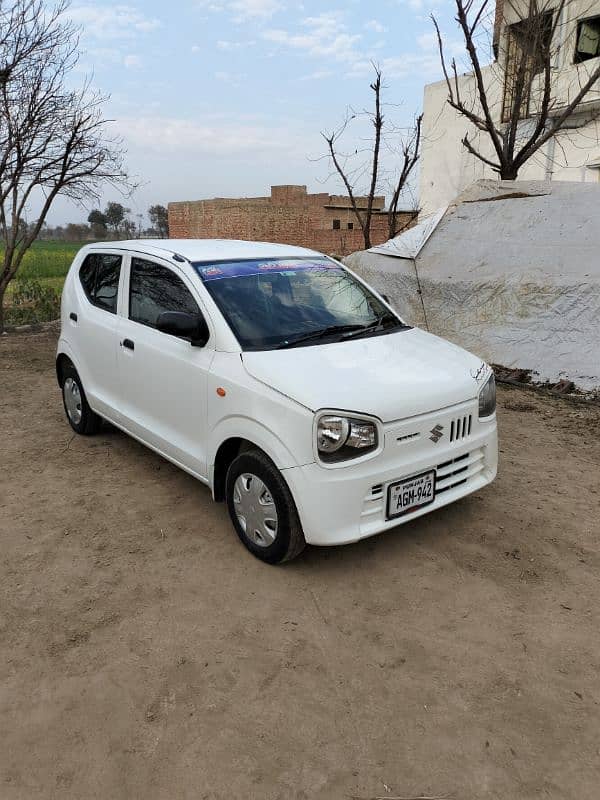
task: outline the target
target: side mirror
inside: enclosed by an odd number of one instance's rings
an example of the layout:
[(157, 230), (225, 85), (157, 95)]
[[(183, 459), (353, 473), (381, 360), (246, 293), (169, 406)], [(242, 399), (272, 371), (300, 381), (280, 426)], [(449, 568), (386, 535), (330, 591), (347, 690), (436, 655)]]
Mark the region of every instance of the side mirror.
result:
[(184, 312), (164, 312), (159, 315), (156, 325), (157, 329), (165, 333), (190, 340), (191, 345), (201, 347), (205, 346), (209, 338), (210, 334), (207, 324), (204, 318), (201, 314), (191, 314)]

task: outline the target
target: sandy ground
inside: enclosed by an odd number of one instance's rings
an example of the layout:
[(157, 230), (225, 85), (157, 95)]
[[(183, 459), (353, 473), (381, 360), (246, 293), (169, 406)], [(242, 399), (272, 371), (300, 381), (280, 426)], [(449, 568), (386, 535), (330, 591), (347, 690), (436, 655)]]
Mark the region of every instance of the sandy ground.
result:
[(53, 371), (54, 336), (47, 333), (0, 337), (0, 799), (43, 798), (116, 800), (362, 798), (426, 795), (468, 800), (545, 798), (595, 800), (600, 796), (600, 674), (599, 595), (600, 411), (512, 389), (500, 391), (501, 465), (497, 482), (469, 499), (377, 538), (346, 548), (307, 550), (299, 560), (279, 569), (265, 566), (247, 554), (231, 530), (224, 507), (213, 503), (207, 489), (121, 433), (108, 429), (94, 439), (73, 437), (65, 421)]

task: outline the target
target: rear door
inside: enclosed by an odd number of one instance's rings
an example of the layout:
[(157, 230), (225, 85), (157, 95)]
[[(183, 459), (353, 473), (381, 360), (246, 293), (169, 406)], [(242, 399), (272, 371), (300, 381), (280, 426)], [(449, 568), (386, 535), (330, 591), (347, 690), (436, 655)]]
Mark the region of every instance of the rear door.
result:
[[(123, 424), (135, 435), (199, 476), (207, 477), (206, 450), (207, 377), (214, 355), (214, 333), (194, 287), (182, 270), (144, 256), (131, 256), (127, 279), (126, 302), (120, 318), (118, 356)], [(205, 347), (192, 346), (189, 340), (159, 331), (156, 327), (158, 316), (166, 311), (181, 311), (203, 315), (212, 333)]]
[(117, 366), (119, 285), (122, 277), (123, 254), (116, 251), (90, 252), (83, 261), (76, 276), (73, 308), (69, 308), (68, 324), (72, 326), (73, 333), (69, 338), (74, 344), (77, 362), (88, 400), (93, 410), (109, 419), (117, 421), (119, 400)]

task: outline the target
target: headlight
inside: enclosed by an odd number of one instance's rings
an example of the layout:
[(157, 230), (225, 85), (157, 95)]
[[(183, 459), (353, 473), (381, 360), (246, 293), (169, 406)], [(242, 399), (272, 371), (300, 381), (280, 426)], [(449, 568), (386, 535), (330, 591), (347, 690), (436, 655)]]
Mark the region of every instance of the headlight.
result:
[(492, 373), (479, 394), (479, 418), (481, 419), (493, 415), (496, 409), (496, 387), (494, 374)]
[(377, 426), (371, 421), (336, 415), (324, 415), (319, 419), (317, 427), (317, 447), (321, 460), (327, 462), (334, 462), (359, 457), (378, 447)]

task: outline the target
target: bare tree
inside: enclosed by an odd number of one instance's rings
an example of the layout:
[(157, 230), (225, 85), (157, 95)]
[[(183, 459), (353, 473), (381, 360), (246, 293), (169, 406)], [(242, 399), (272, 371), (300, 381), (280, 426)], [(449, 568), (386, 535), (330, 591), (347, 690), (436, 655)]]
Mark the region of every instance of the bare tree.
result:
[(479, 149), (467, 132), (462, 141), (468, 152), (498, 173), (501, 179), (514, 180), (525, 163), (534, 156), (545, 143), (567, 126), (567, 122), (600, 78), (600, 65), (578, 71), (578, 85), (566, 100), (559, 91), (555, 66), (560, 47), (558, 34), (569, 0), (506, 0), (505, 4), (515, 21), (508, 28), (505, 47), (500, 54), (501, 103), (499, 107), (495, 97), (498, 86), (491, 85), (485, 74), (479, 43), (484, 40), (486, 56), (490, 49), (487, 19), (491, 5), (490, 0), (455, 0), (457, 22), (462, 33), (475, 84), (475, 96), (466, 96), (455, 59), (448, 65), (445, 55), (443, 40), (437, 20), (432, 17), (436, 30), (442, 66), (448, 89), (448, 104), (491, 139), (492, 153)]
[[(420, 150), (423, 114), (421, 114), (416, 119), (414, 127), (402, 144), (402, 155), (403, 157), (402, 166), (395, 185), (388, 211), (388, 223), (389, 237), (394, 238), (400, 231), (398, 224), (398, 207), (400, 198), (415, 167), (420, 157)], [(412, 222), (419, 213), (416, 209), (410, 218), (409, 222), (404, 224), (403, 228)]]
[[(359, 114), (353, 111), (349, 112), (339, 129), (331, 133), (321, 132), (328, 146), (328, 156), (333, 166), (333, 173), (338, 175), (342, 180), (352, 208), (362, 231), (365, 249), (369, 249), (372, 243), (371, 230), (376, 197), (383, 174), (382, 157), (384, 146), (395, 155), (398, 149), (394, 147), (385, 139), (392, 135), (399, 138), (399, 131), (386, 123), (382, 93), (384, 87), (381, 69), (374, 64), (375, 80), (369, 85), (374, 97), (373, 109)], [(416, 119), (415, 127), (403, 141), (400, 150), (403, 164), (391, 183), (392, 199), (388, 214), (388, 223), (390, 238), (398, 233), (398, 206), (402, 193), (419, 158), (422, 115)], [(373, 129), (373, 135), (366, 150), (356, 150), (350, 154), (345, 154), (339, 150), (340, 141), (349, 124), (359, 116), (367, 117)], [(360, 203), (357, 186), (362, 180), (367, 184), (366, 203)], [(364, 156), (366, 151), (367, 155), (358, 166), (353, 160), (355, 156)]]
[(359, 223), (364, 237), (365, 249), (369, 249), (371, 245), (371, 223), (378, 176), (382, 132), (384, 121), (381, 103), (382, 73), (378, 67), (374, 66), (375, 72), (375, 80), (369, 85), (374, 94), (374, 112), (367, 112), (374, 129), (374, 134), (370, 172), (370, 183), (365, 210), (359, 208), (350, 176), (343, 166), (336, 148), (338, 141), (346, 129), (349, 122), (353, 117), (347, 117), (341, 128), (331, 134), (321, 133), (327, 144), (333, 165), (343, 182), (345, 187), (353, 210)]
[[(81, 203), (98, 198), (101, 185), (106, 182), (121, 188), (130, 188), (129, 179), (123, 167), (121, 140), (109, 135), (101, 110), (105, 97), (91, 91), (88, 82), (79, 91), (68, 88), (67, 80), (78, 59), (78, 31), (65, 17), (69, 0), (58, 0), (54, 8), (48, 8), (42, 0), (14, 0), (0, 3), (0, 234), (4, 247), (0, 262), (0, 332), (4, 325), (4, 300), (7, 287), (18, 271), (26, 252), (38, 235), (53, 201), (60, 195)], [(31, 201), (40, 205), (39, 217), (29, 224), (25, 221)]]

